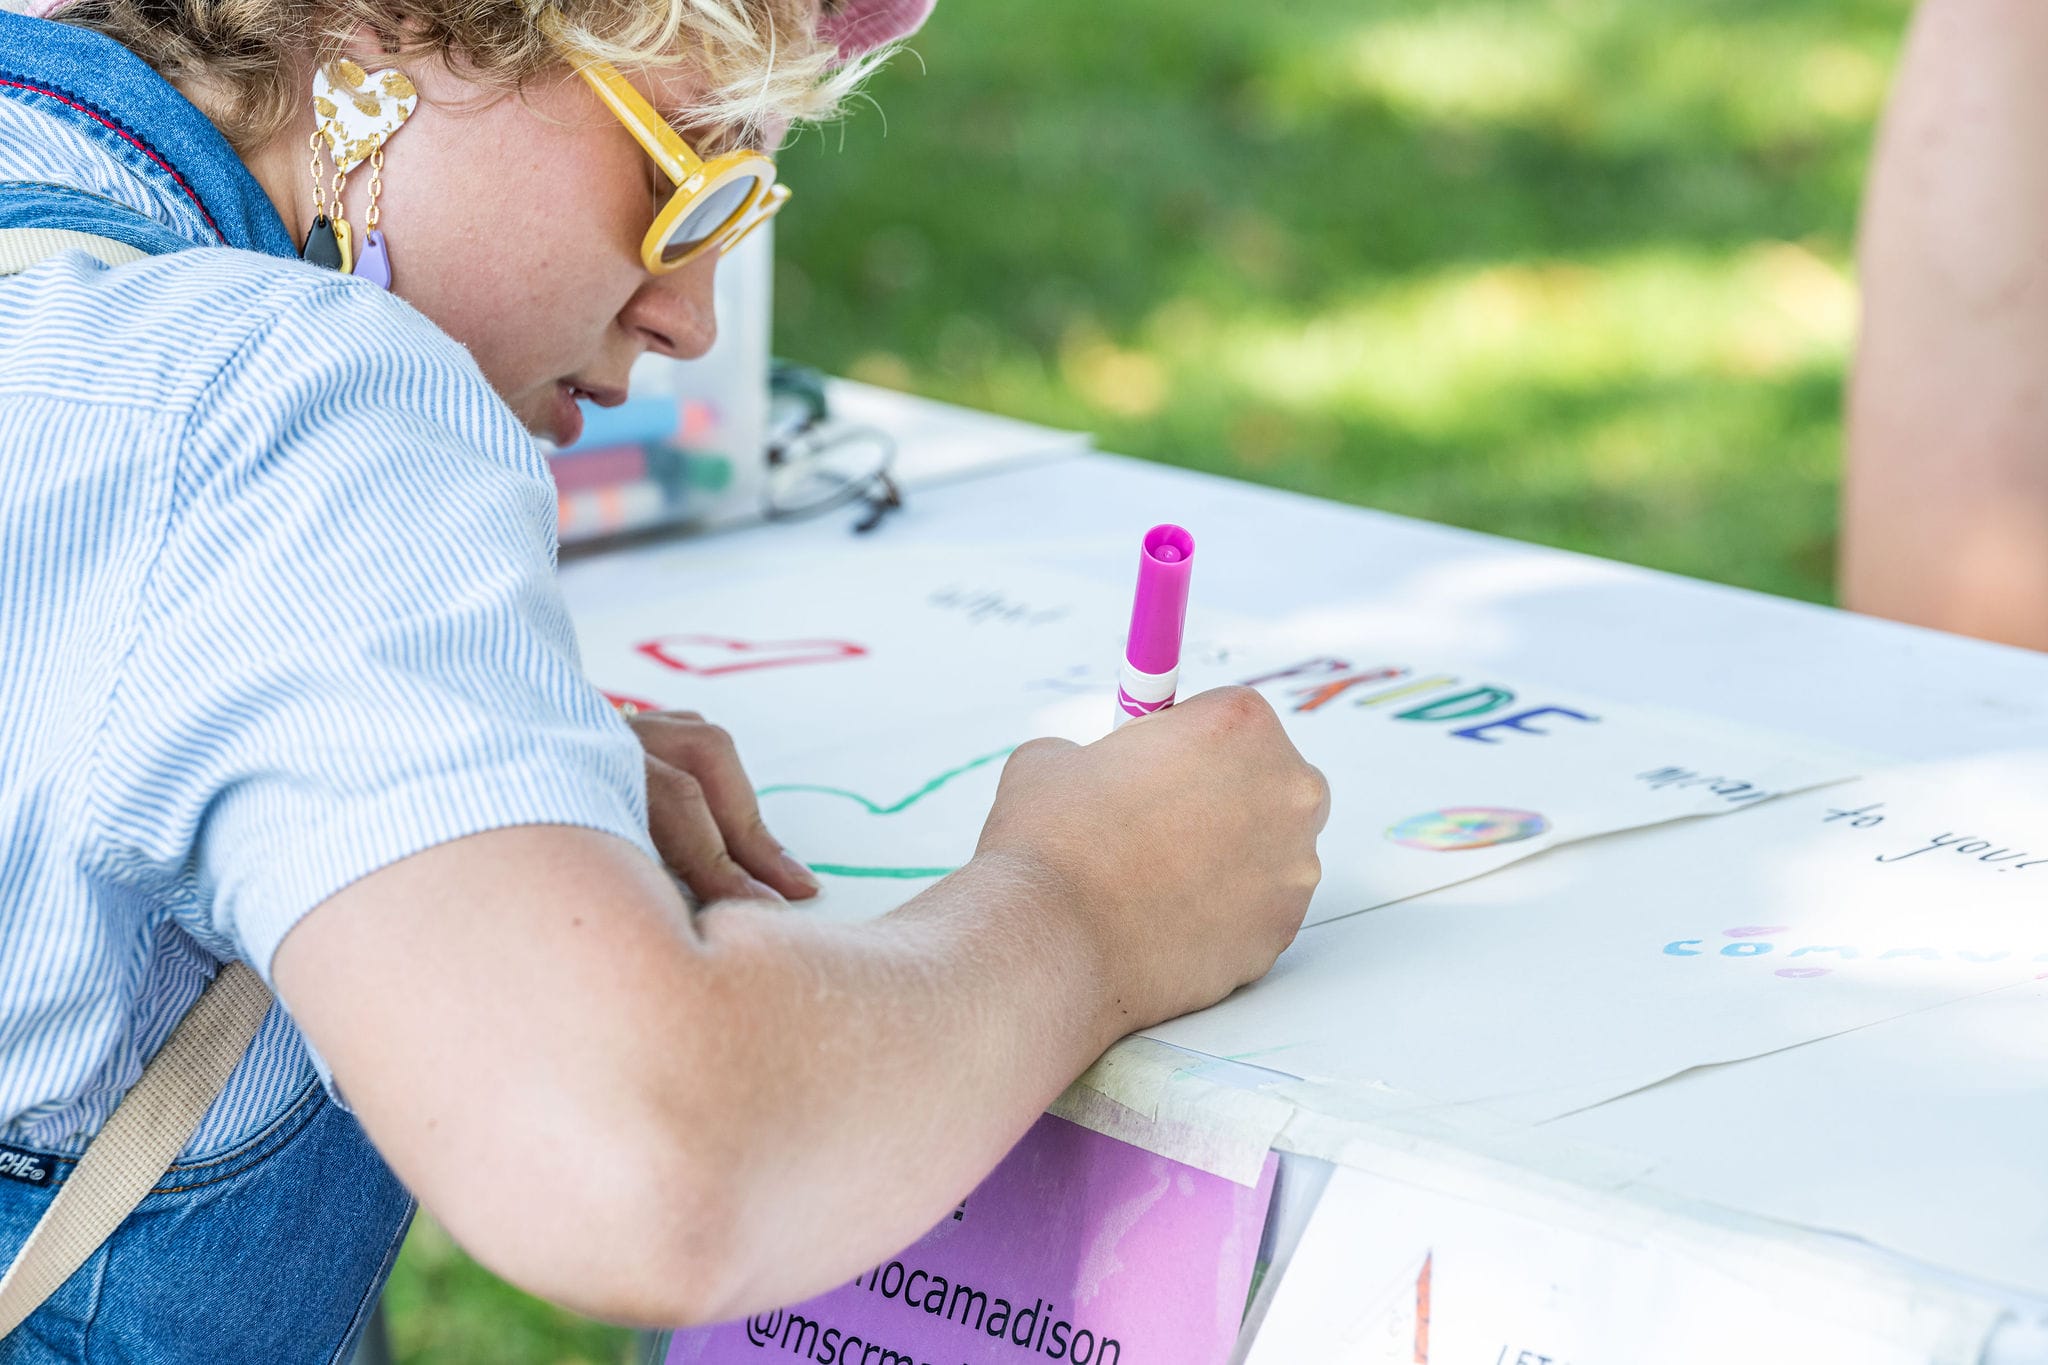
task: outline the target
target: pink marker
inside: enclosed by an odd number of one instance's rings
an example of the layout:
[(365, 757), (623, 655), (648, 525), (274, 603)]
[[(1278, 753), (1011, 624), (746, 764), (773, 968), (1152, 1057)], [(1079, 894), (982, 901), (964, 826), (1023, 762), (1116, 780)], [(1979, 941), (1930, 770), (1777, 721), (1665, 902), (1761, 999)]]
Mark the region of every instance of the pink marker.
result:
[(1178, 525), (1161, 524), (1146, 533), (1142, 546), (1139, 573), (1124, 660), (1119, 671), (1116, 725), (1174, 704), (1194, 546), (1192, 534)]

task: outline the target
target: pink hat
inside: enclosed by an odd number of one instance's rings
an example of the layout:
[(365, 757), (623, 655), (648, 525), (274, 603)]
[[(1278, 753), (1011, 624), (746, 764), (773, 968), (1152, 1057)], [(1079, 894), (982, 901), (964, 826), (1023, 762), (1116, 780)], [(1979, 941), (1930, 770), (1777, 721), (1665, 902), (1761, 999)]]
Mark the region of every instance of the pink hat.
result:
[(913, 33), (923, 24), (933, 8), (935, 0), (824, 0), (818, 30), (820, 36), (834, 43), (842, 60), (848, 60)]

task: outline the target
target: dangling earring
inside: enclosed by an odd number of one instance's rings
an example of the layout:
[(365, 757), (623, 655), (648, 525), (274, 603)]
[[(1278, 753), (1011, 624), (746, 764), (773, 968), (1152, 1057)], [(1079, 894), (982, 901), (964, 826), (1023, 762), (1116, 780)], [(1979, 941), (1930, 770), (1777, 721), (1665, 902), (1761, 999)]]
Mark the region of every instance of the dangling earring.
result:
[[(324, 67), (315, 72), (314, 105), (318, 122), (313, 142), (316, 216), (306, 244), (305, 258), (362, 277), (388, 290), (391, 286), (392, 272), (388, 249), (379, 227), (384, 145), (408, 119), (419, 101), (415, 86), (401, 71), (384, 71), (372, 76), (352, 61), (335, 62), (332, 69), (349, 88), (335, 84)], [(342, 201), (348, 173), (367, 159), (372, 170), (365, 236), (359, 260)], [(322, 193), (319, 145), (324, 139), (334, 168), (331, 217)]]
[(363, 249), (355, 264), (353, 274), (368, 279), (387, 291), (392, 287), (393, 273), (383, 234), (379, 228), (380, 212), (379, 200), (382, 190), (383, 149), (379, 147), (370, 156), (371, 174)]
[(310, 166), (315, 198), (315, 214), (302, 250), (302, 259), (313, 264), (338, 270), (343, 269), (343, 259), (339, 236), (328, 214), (325, 200), (321, 153), (322, 131), (316, 131), (308, 142), (312, 155)]

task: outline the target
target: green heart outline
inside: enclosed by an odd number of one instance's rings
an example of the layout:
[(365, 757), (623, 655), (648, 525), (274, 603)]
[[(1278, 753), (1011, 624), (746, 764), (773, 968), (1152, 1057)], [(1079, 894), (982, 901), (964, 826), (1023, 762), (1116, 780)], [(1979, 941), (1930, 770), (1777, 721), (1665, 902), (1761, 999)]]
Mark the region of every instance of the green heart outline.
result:
[[(1018, 746), (1011, 745), (945, 771), (894, 803), (880, 805), (860, 793), (823, 785), (794, 783), (774, 784), (756, 790), (757, 799), (778, 793), (803, 792), (835, 796), (858, 802), (872, 815), (887, 816), (898, 814), (939, 790), (956, 778), (1007, 756)], [(831, 863), (808, 863), (808, 868), (821, 875), (911, 880), (943, 877), (959, 869), (953, 867), (896, 867), (855, 865)]]

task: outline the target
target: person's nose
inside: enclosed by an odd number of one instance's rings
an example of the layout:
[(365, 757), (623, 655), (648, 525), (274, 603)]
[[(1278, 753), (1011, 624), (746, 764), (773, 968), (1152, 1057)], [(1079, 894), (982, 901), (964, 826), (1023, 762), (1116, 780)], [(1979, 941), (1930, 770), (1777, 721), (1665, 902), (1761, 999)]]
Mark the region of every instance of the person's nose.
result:
[(636, 291), (621, 314), (621, 324), (650, 350), (675, 359), (693, 359), (704, 355), (717, 340), (714, 286), (718, 255), (715, 250), (706, 252), (679, 270), (650, 278)]

